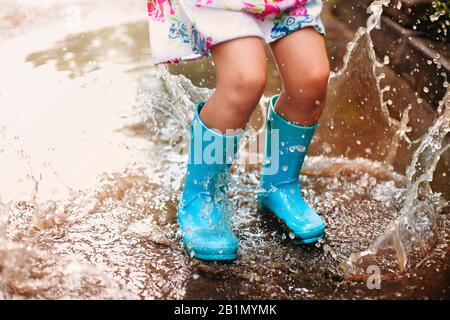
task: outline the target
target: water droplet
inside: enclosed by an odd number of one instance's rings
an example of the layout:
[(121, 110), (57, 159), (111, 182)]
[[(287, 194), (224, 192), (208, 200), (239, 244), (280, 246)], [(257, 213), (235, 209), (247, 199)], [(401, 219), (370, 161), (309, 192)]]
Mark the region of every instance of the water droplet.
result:
[(282, 171), (286, 172), (288, 170), (288, 166), (286, 165), (284, 165), (281, 167)]
[(436, 12), (436, 13), (430, 16), (430, 21), (433, 22), (437, 21), (438, 20), (440, 16), (439, 12)]
[(289, 238), (293, 240), (297, 237), (295, 235), (294, 232), (291, 231), (289, 234)]
[(298, 146), (291, 146), (289, 147), (289, 151), (292, 152), (298, 151), (301, 152), (305, 152), (306, 148), (305, 147), (301, 145), (296, 145)]

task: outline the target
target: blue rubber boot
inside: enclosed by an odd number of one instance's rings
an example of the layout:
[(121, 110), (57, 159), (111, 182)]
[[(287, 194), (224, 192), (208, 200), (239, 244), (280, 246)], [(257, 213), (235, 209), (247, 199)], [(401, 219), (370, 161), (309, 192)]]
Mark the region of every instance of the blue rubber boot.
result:
[(231, 227), (229, 212), (229, 203), (226, 196), (227, 180), (229, 169), (237, 153), (239, 141), (243, 133), (232, 135), (224, 135), (208, 128), (202, 121), (199, 114), (205, 102), (200, 102), (196, 107), (195, 115), (190, 130), (189, 162), (188, 160), (186, 179), (182, 196), (178, 210), (178, 219), (182, 234), (182, 239), (188, 253), (193, 257), (203, 260), (221, 261), (232, 260), (236, 258), (238, 247), (238, 240)]
[(273, 213), (284, 222), (295, 235), (298, 242), (306, 244), (316, 242), (323, 236), (325, 225), (322, 219), (305, 201), (301, 194), (299, 179), (300, 172), (309, 146), (317, 126), (306, 127), (292, 124), (275, 112), (274, 106), (279, 96), (274, 96), (269, 103), (267, 122), (266, 141), (261, 181), (261, 186), (263, 190), (259, 195), (260, 206)]

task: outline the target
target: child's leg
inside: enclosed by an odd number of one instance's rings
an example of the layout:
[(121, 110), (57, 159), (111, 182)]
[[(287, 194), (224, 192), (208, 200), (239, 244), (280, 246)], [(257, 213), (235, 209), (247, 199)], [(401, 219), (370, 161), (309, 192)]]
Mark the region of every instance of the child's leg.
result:
[(273, 43), (271, 47), (279, 69), (283, 83), (283, 89), (280, 97), (273, 97), (270, 102), (268, 114), (268, 127), (266, 135), (266, 158), (268, 147), (278, 142), (278, 172), (272, 172), (270, 167), (274, 162), (270, 160), (267, 166), (263, 163), (261, 186), (265, 191), (260, 194), (260, 204), (281, 219), (294, 233), (300, 243), (312, 243), (318, 241), (323, 235), (325, 227), (324, 221), (308, 204), (302, 196), (300, 187), (299, 176), (307, 151), (315, 131), (316, 124), (323, 110), (326, 94), (329, 72), (329, 66), (323, 37), (312, 29), (308, 28), (291, 34)]
[[(229, 161), (234, 159), (242, 133), (230, 134), (226, 129), (239, 129), (245, 127), (249, 117), (257, 104), (265, 88), (267, 62), (263, 43), (259, 38), (249, 37), (230, 41), (214, 46), (212, 50), (217, 78), (217, 83), (215, 92), (205, 105), (201, 102), (197, 105), (195, 115), (191, 127), (191, 135), (189, 151), (189, 159), (184, 189), (178, 211), (178, 219), (182, 233), (183, 242), (190, 255), (203, 260), (215, 260), (222, 261), (235, 259), (238, 248), (238, 240), (232, 229), (226, 210), (220, 201), (216, 201), (217, 190), (227, 181), (222, 177), (229, 169)], [(215, 150), (214, 154), (220, 158), (211, 159), (211, 146)], [(211, 129), (217, 129), (222, 132), (217, 132)], [(227, 154), (230, 150), (234, 154)], [(220, 156), (225, 155), (226, 159)], [(210, 160), (219, 160), (215, 162)]]
[(219, 130), (224, 133), (228, 129), (237, 129), (244, 128), (251, 114), (257, 105), (265, 87), (267, 75), (267, 59), (264, 45), (261, 39), (254, 37), (246, 37), (222, 43), (215, 46), (211, 50), (214, 63), (217, 81), (216, 86), (216, 90), (201, 111), (201, 117), (204, 123), (210, 128)]
[(299, 125), (309, 126), (315, 124), (322, 114), (325, 104), (329, 74), (329, 63), (323, 36), (318, 33), (312, 28), (307, 28), (295, 32), (271, 44), (271, 48), (283, 81), (283, 89), (275, 107), (276, 111), (289, 121)]

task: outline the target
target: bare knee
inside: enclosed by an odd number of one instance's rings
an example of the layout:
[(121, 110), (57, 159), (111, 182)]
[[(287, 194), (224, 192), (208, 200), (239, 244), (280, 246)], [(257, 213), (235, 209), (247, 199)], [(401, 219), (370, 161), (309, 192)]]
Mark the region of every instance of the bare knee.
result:
[(318, 101), (323, 101), (326, 97), (329, 78), (330, 70), (328, 64), (314, 69), (307, 73), (305, 77), (306, 78), (307, 88), (310, 93), (306, 92), (306, 94), (314, 98)]
[(294, 104), (300, 107), (311, 109), (315, 109), (321, 107), (326, 98), (330, 70), (328, 64), (324, 64), (326, 65), (311, 68), (306, 72), (297, 75), (287, 83), (285, 83), (285, 90), (290, 104)]
[(236, 70), (230, 78), (223, 80), (220, 84), (218, 81), (217, 90), (222, 91), (224, 99), (226, 100), (226, 104), (231, 108), (235, 109), (236, 111), (247, 115), (251, 114), (258, 103), (264, 91), (267, 80), (266, 68), (256, 68), (258, 69), (242, 70)]

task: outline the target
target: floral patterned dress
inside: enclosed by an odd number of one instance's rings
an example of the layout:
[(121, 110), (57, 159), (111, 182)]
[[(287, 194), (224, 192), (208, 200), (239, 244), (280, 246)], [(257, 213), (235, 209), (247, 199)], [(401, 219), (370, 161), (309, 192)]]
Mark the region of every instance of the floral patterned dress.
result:
[(200, 59), (208, 56), (213, 45), (226, 41), (247, 36), (257, 36), (269, 43), (281, 38), (294, 31), (307, 27), (314, 27), (318, 33), (324, 34), (324, 28), (320, 18), (322, 7), (322, 0), (148, 0), (148, 9), (150, 20), (150, 39), (153, 63), (157, 64)]

